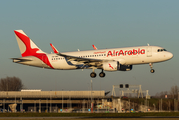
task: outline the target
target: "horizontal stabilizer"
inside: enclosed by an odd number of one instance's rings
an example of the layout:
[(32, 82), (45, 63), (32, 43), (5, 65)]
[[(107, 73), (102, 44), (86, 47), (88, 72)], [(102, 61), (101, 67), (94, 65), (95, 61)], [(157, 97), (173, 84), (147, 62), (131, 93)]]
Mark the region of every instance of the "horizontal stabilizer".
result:
[(24, 62), (29, 61), (33, 61), (29, 59), (14, 58), (10, 58), (12, 59), (14, 63)]

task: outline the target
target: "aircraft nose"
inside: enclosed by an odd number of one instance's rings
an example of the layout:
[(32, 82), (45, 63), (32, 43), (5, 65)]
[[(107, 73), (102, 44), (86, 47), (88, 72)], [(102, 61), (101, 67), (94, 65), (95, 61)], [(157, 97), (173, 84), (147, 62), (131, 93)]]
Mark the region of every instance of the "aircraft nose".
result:
[(173, 58), (173, 54), (169, 52), (168, 55), (169, 60), (170, 59)]

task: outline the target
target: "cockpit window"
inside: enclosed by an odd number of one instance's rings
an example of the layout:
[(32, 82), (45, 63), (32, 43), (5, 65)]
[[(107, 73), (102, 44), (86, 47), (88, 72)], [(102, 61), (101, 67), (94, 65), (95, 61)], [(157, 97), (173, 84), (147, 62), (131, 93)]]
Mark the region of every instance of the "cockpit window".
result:
[(166, 51), (168, 50), (164, 49), (158, 49), (157, 51), (159, 52)]

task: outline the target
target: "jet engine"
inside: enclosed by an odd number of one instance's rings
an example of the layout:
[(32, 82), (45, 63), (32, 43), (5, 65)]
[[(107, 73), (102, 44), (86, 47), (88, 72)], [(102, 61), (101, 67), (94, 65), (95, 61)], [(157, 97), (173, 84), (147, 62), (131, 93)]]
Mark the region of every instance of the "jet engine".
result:
[(119, 62), (115, 61), (111, 61), (113, 62), (104, 62), (103, 65), (103, 70), (108, 71), (117, 71), (119, 68)]

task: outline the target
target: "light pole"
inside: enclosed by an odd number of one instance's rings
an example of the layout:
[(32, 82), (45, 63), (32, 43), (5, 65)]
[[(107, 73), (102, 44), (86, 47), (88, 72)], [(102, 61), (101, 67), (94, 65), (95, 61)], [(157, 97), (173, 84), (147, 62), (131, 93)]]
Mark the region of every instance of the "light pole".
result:
[(71, 90), (70, 93), (70, 110), (72, 110), (71, 99)]
[(63, 88), (62, 90), (62, 113), (63, 111)]
[(92, 94), (92, 79), (91, 81), (91, 113), (93, 113), (93, 107)]
[(155, 111), (155, 104), (153, 104), (154, 108), (154, 113)]
[(90, 84), (88, 82), (88, 99), (87, 106), (88, 110), (90, 107), (89, 102), (90, 90)]
[(52, 112), (51, 107), (52, 107), (51, 104), (51, 91), (50, 94), (50, 114)]

